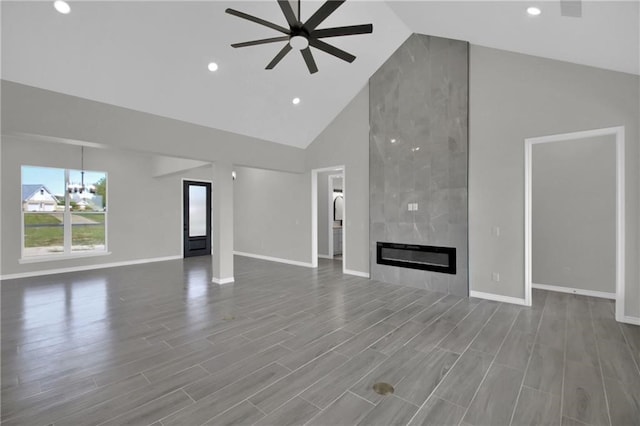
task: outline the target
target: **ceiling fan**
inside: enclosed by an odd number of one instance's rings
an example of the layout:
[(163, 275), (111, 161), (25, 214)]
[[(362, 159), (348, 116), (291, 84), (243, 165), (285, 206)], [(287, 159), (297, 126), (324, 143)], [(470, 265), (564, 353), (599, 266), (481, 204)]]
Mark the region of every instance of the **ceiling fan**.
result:
[(281, 36), (233, 44), (230, 46), (237, 48), (286, 41), (286, 44), (266, 67), (266, 69), (272, 69), (293, 49), (300, 50), (308, 69), (311, 74), (316, 73), (318, 69), (312, 54), (310, 47), (316, 48), (350, 63), (355, 60), (356, 56), (320, 40), (324, 38), (372, 33), (374, 25), (370, 24), (318, 29), (316, 28), (339, 7), (347, 0), (328, 0), (308, 19), (303, 23), (300, 18), (300, 0), (297, 0), (297, 14), (293, 9), (289, 0), (277, 0), (288, 24), (289, 28), (284, 27), (251, 15), (230, 8), (226, 8), (226, 13), (257, 23), (285, 34)]

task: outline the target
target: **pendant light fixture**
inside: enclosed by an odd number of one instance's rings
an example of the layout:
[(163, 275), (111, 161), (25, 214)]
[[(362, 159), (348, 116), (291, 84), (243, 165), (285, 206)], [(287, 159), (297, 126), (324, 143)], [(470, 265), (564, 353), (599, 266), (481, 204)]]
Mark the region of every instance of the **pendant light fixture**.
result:
[(81, 150), (81, 179), (80, 183), (70, 181), (67, 185), (67, 189), (69, 194), (73, 194), (75, 193), (82, 194), (81, 198), (92, 198), (92, 194), (96, 194), (96, 189), (94, 185), (85, 185), (84, 180), (85, 171), (84, 166), (84, 148), (82, 145)]

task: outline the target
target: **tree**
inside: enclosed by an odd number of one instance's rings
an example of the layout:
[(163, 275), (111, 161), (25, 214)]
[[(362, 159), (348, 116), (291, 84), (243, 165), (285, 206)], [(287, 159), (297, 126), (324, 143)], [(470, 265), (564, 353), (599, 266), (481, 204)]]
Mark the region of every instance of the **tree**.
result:
[(103, 177), (98, 180), (94, 185), (96, 188), (96, 194), (101, 196), (102, 198), (102, 207), (106, 207), (107, 205), (106, 190), (106, 177)]

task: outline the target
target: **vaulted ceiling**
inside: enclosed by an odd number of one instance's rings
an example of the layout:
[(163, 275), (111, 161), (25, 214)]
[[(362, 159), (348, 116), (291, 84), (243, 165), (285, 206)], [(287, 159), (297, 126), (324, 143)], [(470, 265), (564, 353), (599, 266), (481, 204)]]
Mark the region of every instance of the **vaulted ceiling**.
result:
[[(73, 11), (66, 16), (56, 12), (51, 1), (2, 2), (2, 78), (25, 84), (302, 148), (307, 147), (361, 89), (376, 70), (412, 32), (465, 40), (476, 44), (640, 75), (639, 2), (583, 2), (582, 18), (562, 17), (558, 1), (448, 2), (418, 1), (347, 1), (318, 28), (373, 23), (373, 34), (327, 39), (330, 43), (355, 55), (357, 59), (351, 65), (316, 49), (314, 55), (320, 72), (310, 75), (299, 52), (292, 51), (272, 71), (264, 69), (286, 42), (235, 49), (229, 47), (232, 43), (277, 36), (275, 31), (224, 13), (228, 6), (285, 26), (286, 21), (275, 0), (257, 1), (97, 1), (69, 2)], [(301, 6), (303, 20), (311, 15), (323, 2), (303, 0)], [(544, 13), (534, 18), (527, 15), (524, 9), (535, 2)], [(217, 72), (210, 72), (206, 66), (213, 60), (220, 66)], [(291, 103), (294, 97), (302, 99), (298, 106)]]

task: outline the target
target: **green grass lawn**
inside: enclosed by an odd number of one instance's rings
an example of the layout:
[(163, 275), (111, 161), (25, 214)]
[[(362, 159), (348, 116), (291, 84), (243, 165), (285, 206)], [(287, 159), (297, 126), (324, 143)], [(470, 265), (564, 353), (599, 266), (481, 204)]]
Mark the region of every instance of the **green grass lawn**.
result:
[[(64, 246), (64, 228), (61, 221), (62, 213), (25, 213), (24, 217), (25, 231), (24, 229), (25, 241), (25, 247), (29, 248), (36, 247)], [(99, 213), (73, 213), (73, 215), (77, 215), (91, 220), (97, 223), (96, 225), (72, 225), (72, 246), (85, 245), (99, 245), (105, 243), (105, 214), (101, 212)]]
[[(25, 232), (24, 236), (25, 240), (25, 247), (39, 247), (62, 246), (64, 243), (64, 235), (62, 226), (51, 226), (31, 227), (25, 224)], [(25, 216), (25, 223), (26, 221), (26, 214)]]
[(59, 219), (55, 214), (45, 213), (26, 213), (25, 211), (24, 217), (24, 221), (25, 225), (34, 225), (51, 224), (53, 225), (61, 223), (61, 214)]
[(72, 229), (72, 246), (83, 245), (92, 245), (105, 244), (105, 226), (93, 225), (91, 226), (74, 226)]
[(74, 212), (73, 211), (72, 216), (78, 216), (83, 217), (96, 222), (104, 223), (105, 221), (105, 213), (101, 212), (91, 213), (86, 212), (80, 213)]

